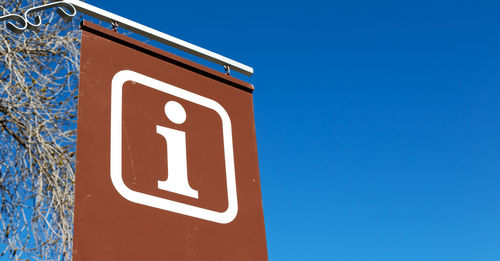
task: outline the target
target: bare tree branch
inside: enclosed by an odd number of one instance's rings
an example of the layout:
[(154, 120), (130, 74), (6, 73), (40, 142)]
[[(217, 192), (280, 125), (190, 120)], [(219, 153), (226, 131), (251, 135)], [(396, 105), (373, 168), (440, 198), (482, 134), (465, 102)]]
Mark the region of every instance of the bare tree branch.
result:
[[(43, 25), (34, 31), (27, 31), (19, 35), (12, 33), (6, 29), (4, 24), (0, 25), (0, 225), (0, 256), (7, 256), (14, 260), (71, 260), (74, 189), (74, 178), (77, 100), (77, 91), (80, 37), (77, 22), (67, 23), (54, 14), (52, 9), (41, 14)], [(0, 0), (0, 15), (11, 13), (20, 14), (29, 7), (42, 4), (49, 1), (21, 0)]]

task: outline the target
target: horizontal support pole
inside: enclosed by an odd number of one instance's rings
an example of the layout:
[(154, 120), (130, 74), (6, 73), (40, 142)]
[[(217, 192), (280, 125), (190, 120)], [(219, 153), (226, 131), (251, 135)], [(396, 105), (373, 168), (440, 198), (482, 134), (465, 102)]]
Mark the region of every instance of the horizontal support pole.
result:
[(230, 69), (241, 73), (250, 77), (253, 73), (253, 68), (228, 58), (203, 48), (174, 37), (138, 23), (86, 3), (76, 0), (63, 0), (63, 1), (72, 5), (80, 12), (103, 21), (111, 23), (114, 22), (120, 27), (148, 38), (162, 43), (175, 48), (223, 66), (229, 66)]

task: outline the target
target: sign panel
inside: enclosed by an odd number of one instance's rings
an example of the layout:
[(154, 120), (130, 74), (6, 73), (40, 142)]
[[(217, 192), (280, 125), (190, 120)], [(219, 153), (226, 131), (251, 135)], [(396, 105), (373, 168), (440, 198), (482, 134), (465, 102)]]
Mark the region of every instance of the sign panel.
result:
[(267, 260), (267, 255), (258, 168), (252, 97), (253, 86), (247, 83), (147, 45), (96, 25), (84, 21), (82, 36), (77, 147), (77, 160), (74, 238), (74, 260), (231, 260)]

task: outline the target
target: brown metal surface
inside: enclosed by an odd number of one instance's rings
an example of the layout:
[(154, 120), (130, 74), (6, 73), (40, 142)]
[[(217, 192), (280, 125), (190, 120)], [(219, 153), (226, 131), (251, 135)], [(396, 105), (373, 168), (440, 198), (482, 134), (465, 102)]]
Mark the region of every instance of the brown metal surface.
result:
[[(267, 257), (253, 114), (252, 85), (224, 74), (189, 61), (88, 22), (83, 22), (77, 145), (77, 161), (73, 260), (77, 261), (96, 260), (216, 260), (239, 261), (245, 260), (264, 261)], [(123, 70), (130, 70), (169, 84), (218, 102), (227, 112), (231, 120), (238, 205), (237, 215), (230, 223), (223, 224), (132, 202), (123, 197), (113, 185), (110, 175), (111, 103), (111, 84), (114, 75)], [(129, 80), (123, 85), (122, 108), (122, 174), (125, 185), (134, 191), (222, 213), (228, 206), (228, 201), (221, 118), (214, 111), (172, 95)], [(187, 165), (189, 185), (200, 193), (198, 198), (191, 197), (159, 189), (156, 182), (168, 178), (167, 145), (165, 139), (156, 132), (156, 125), (183, 131), (186, 135)], [(164, 107), (167, 101), (176, 101), (184, 107), (187, 117), (183, 124), (172, 123), (165, 115)]]

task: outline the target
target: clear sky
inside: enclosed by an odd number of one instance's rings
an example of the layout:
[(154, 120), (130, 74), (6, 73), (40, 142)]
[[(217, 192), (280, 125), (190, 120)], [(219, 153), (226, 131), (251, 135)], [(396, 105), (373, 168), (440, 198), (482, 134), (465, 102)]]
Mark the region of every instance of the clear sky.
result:
[(114, 0), (102, 1), (88, 0), (87, 2), (254, 67), (255, 76), (234, 75), (255, 85), (254, 102), (269, 259), (273, 261), (316, 260), (365, 261), (444, 261), (500, 261), (500, 88), (500, 1), (180, 1), (151, 0), (147, 1)]
[(495, 1), (172, 1), (88, 0), (93, 4), (254, 67), (255, 76), (234, 75), (255, 85), (254, 97), (259, 155), (269, 258), (273, 261), (312, 260), (367, 261), (500, 260), (500, 97), (500, 3)]

